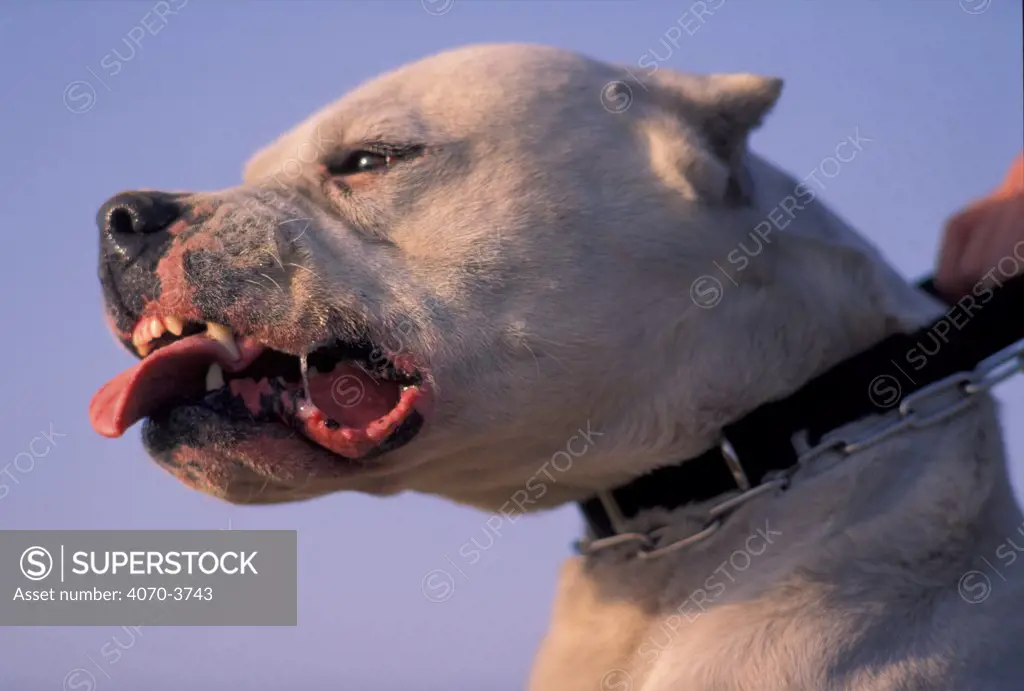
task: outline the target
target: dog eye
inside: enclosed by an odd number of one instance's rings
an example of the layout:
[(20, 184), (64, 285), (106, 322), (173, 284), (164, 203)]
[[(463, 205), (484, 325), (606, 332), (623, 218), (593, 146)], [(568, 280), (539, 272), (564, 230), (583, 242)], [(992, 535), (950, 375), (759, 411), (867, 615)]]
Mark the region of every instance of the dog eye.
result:
[(357, 150), (348, 155), (338, 163), (327, 164), (327, 173), (334, 177), (381, 171), (389, 168), (393, 158), (387, 154), (366, 150)]

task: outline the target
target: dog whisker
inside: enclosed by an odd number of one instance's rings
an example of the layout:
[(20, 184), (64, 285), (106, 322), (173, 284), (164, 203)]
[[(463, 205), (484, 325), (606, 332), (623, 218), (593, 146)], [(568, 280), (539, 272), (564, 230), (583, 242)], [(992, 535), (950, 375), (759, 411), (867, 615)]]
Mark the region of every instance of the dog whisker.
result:
[(278, 288), (282, 293), (286, 292), (281, 285), (276, 282), (272, 277), (266, 274), (261, 273), (260, 275), (266, 278)]
[(271, 245), (265, 248), (266, 252), (275, 263), (280, 267), (283, 272), (284, 269), (284, 265), (282, 261), (276, 248)]
[(307, 272), (311, 274), (315, 279), (320, 280), (319, 274), (314, 270), (310, 268), (290, 261), (287, 265)]
[(536, 371), (538, 379), (541, 377), (541, 373), (540, 369), (539, 360), (534, 352), (527, 343), (521, 343), (525, 349), (530, 353), (534, 360), (535, 364)]

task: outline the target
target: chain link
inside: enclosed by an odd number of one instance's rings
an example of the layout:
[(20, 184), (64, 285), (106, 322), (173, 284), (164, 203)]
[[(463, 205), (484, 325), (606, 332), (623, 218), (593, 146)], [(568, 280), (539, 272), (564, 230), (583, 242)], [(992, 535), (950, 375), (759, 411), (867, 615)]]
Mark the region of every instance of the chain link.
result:
[[(661, 537), (669, 526), (657, 528), (645, 533), (624, 533), (605, 538), (578, 541), (576, 550), (585, 555), (629, 543), (637, 543), (635, 556), (641, 559), (651, 559), (689, 547), (710, 537), (722, 526), (727, 517), (741, 506), (761, 495), (788, 487), (791, 477), (813, 460), (830, 452), (848, 456), (875, 445), (907, 429), (921, 429), (936, 425), (962, 412), (976, 403), (980, 396), (1014, 375), (1024, 371), (1024, 339), (984, 359), (972, 372), (960, 372), (926, 386), (904, 397), (895, 411), (895, 420), (885, 422), (859, 438), (848, 440), (840, 438), (829, 439), (801, 453), (794, 467), (750, 489), (734, 450), (727, 440), (721, 441), (720, 448), (742, 492), (710, 508), (702, 528), (689, 536), (661, 545)], [(927, 403), (956, 393), (956, 398), (929, 412)]]

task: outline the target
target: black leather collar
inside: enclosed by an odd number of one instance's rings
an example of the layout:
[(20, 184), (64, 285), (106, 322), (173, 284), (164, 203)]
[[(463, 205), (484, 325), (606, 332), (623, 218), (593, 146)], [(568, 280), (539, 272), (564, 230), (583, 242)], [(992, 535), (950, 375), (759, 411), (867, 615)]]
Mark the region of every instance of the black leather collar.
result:
[[(720, 446), (695, 457), (653, 471), (611, 491), (611, 496), (625, 519), (646, 508), (661, 507), (671, 509), (712, 498), (738, 489), (738, 480), (729, 465), (738, 461), (751, 486), (758, 486), (767, 473), (792, 468), (798, 460), (792, 437), (803, 432), (809, 445), (816, 445), (827, 432), (871, 414), (879, 414), (896, 407), (905, 396), (958, 372), (970, 372), (986, 358), (1024, 338), (1024, 276), (1003, 282), (977, 285), (973, 295), (956, 303), (943, 317), (914, 333), (893, 335), (832, 368), (786, 398), (763, 405), (723, 430), (723, 437), (735, 452), (729, 460)], [(579, 504), (593, 539), (615, 536), (612, 519), (600, 498), (594, 497)], [(927, 293), (938, 296), (931, 279), (920, 285)]]

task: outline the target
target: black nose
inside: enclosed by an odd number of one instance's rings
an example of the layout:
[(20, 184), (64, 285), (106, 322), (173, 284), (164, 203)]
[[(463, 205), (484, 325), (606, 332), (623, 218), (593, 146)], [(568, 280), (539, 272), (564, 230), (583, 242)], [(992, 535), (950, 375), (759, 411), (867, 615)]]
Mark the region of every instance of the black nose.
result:
[(97, 215), (97, 224), (101, 233), (101, 242), (126, 260), (136, 259), (149, 245), (163, 243), (167, 228), (181, 216), (182, 208), (177, 201), (178, 195), (161, 192), (146, 192), (132, 191), (115, 195), (102, 205)]

